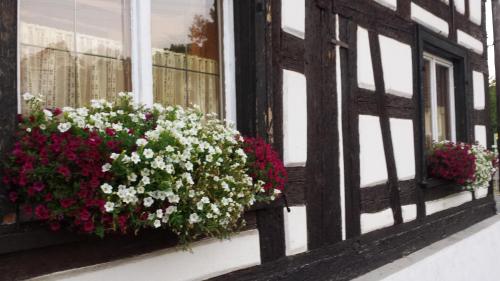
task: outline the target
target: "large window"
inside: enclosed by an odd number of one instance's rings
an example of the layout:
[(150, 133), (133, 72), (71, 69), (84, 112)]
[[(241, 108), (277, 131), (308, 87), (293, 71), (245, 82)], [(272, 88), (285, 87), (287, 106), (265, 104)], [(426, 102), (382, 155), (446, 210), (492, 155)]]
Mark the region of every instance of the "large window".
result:
[(221, 62), (224, 56), (221, 46), (222, 0), (20, 0), (19, 43), (20, 63), (20, 94), (26, 92), (45, 95), (46, 107), (79, 106), (87, 105), (92, 99), (113, 99), (119, 91), (135, 91), (138, 101), (148, 104), (158, 102), (167, 105), (199, 106), (202, 111), (222, 114), (222, 72)]
[(131, 90), (130, 69), (129, 6), (127, 1), (113, 0), (20, 0), (20, 7), (19, 41), (20, 49), (20, 92), (28, 92), (45, 95), (47, 107), (62, 106), (80, 106), (88, 104), (91, 99), (112, 99), (117, 92)]
[(451, 62), (424, 52), (423, 79), (425, 135), (426, 147), (430, 148), (433, 142), (447, 140), (456, 141), (455, 116), (454, 81), (454, 76), (453, 65)]

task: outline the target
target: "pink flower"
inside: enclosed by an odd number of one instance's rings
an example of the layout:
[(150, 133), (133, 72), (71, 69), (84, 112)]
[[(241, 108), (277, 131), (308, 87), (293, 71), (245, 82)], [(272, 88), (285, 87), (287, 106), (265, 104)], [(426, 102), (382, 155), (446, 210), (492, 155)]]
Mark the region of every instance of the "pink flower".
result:
[(35, 209), (35, 214), (37, 218), (41, 220), (45, 220), (49, 218), (50, 213), (46, 206), (42, 205), (38, 205)]
[(40, 182), (37, 182), (33, 184), (33, 189), (38, 192), (41, 192), (45, 187), (45, 185), (44, 184)]
[(59, 166), (57, 170), (57, 172), (64, 176), (64, 177), (68, 178), (70, 175), (70, 171), (68, 167), (64, 166)]

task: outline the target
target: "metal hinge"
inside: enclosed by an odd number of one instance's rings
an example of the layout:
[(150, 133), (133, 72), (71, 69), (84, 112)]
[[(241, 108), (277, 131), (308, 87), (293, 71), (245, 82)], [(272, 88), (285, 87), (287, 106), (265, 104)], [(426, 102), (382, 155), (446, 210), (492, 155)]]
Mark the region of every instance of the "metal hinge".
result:
[(345, 42), (341, 41), (342, 40), (331, 39), (331, 43), (340, 47), (347, 49), (349, 49), (349, 45)]

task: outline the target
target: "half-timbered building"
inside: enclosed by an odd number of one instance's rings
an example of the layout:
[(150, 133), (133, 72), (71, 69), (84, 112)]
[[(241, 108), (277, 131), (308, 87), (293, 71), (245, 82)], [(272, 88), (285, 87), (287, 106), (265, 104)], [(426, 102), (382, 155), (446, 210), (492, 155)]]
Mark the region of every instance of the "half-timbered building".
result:
[[(24, 92), (45, 94), (48, 106), (80, 106), (95, 98), (106, 98), (119, 91), (133, 91), (140, 103), (199, 104), (204, 112), (214, 111), (234, 122), (244, 135), (265, 137), (280, 152), (289, 173), (285, 199), (266, 205), (259, 205), (246, 212), (247, 228), (227, 241), (202, 240), (194, 244), (191, 253), (176, 249), (176, 237), (164, 231), (145, 231), (136, 236), (112, 235), (102, 239), (63, 232), (54, 233), (30, 221), (25, 221), (5, 199), (0, 206), (0, 280), (18, 280), (40, 276), (42, 280), (261, 280), (350, 280), (467, 228), (494, 215), (495, 207), (491, 185), (464, 192), (459, 186), (427, 177), (426, 151), (433, 141), (448, 140), (482, 144), (491, 148), (494, 139), (488, 118), (491, 105), (485, 95), (488, 84), (485, 20), (485, 1), (479, 0), (88, 0), (0, 0), (0, 150), (3, 155), (10, 148), (18, 114), (24, 112), (19, 97)], [(458, 251), (456, 258), (465, 260), (467, 253)]]

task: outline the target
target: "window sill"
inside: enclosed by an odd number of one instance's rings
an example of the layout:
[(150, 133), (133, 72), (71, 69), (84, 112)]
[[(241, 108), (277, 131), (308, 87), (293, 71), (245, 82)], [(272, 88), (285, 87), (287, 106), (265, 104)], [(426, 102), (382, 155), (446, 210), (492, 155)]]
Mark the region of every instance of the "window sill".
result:
[(450, 190), (459, 191), (464, 190), (462, 186), (454, 182), (446, 180), (434, 178), (429, 178), (424, 180), (419, 184), (425, 189), (432, 189), (436, 188)]

